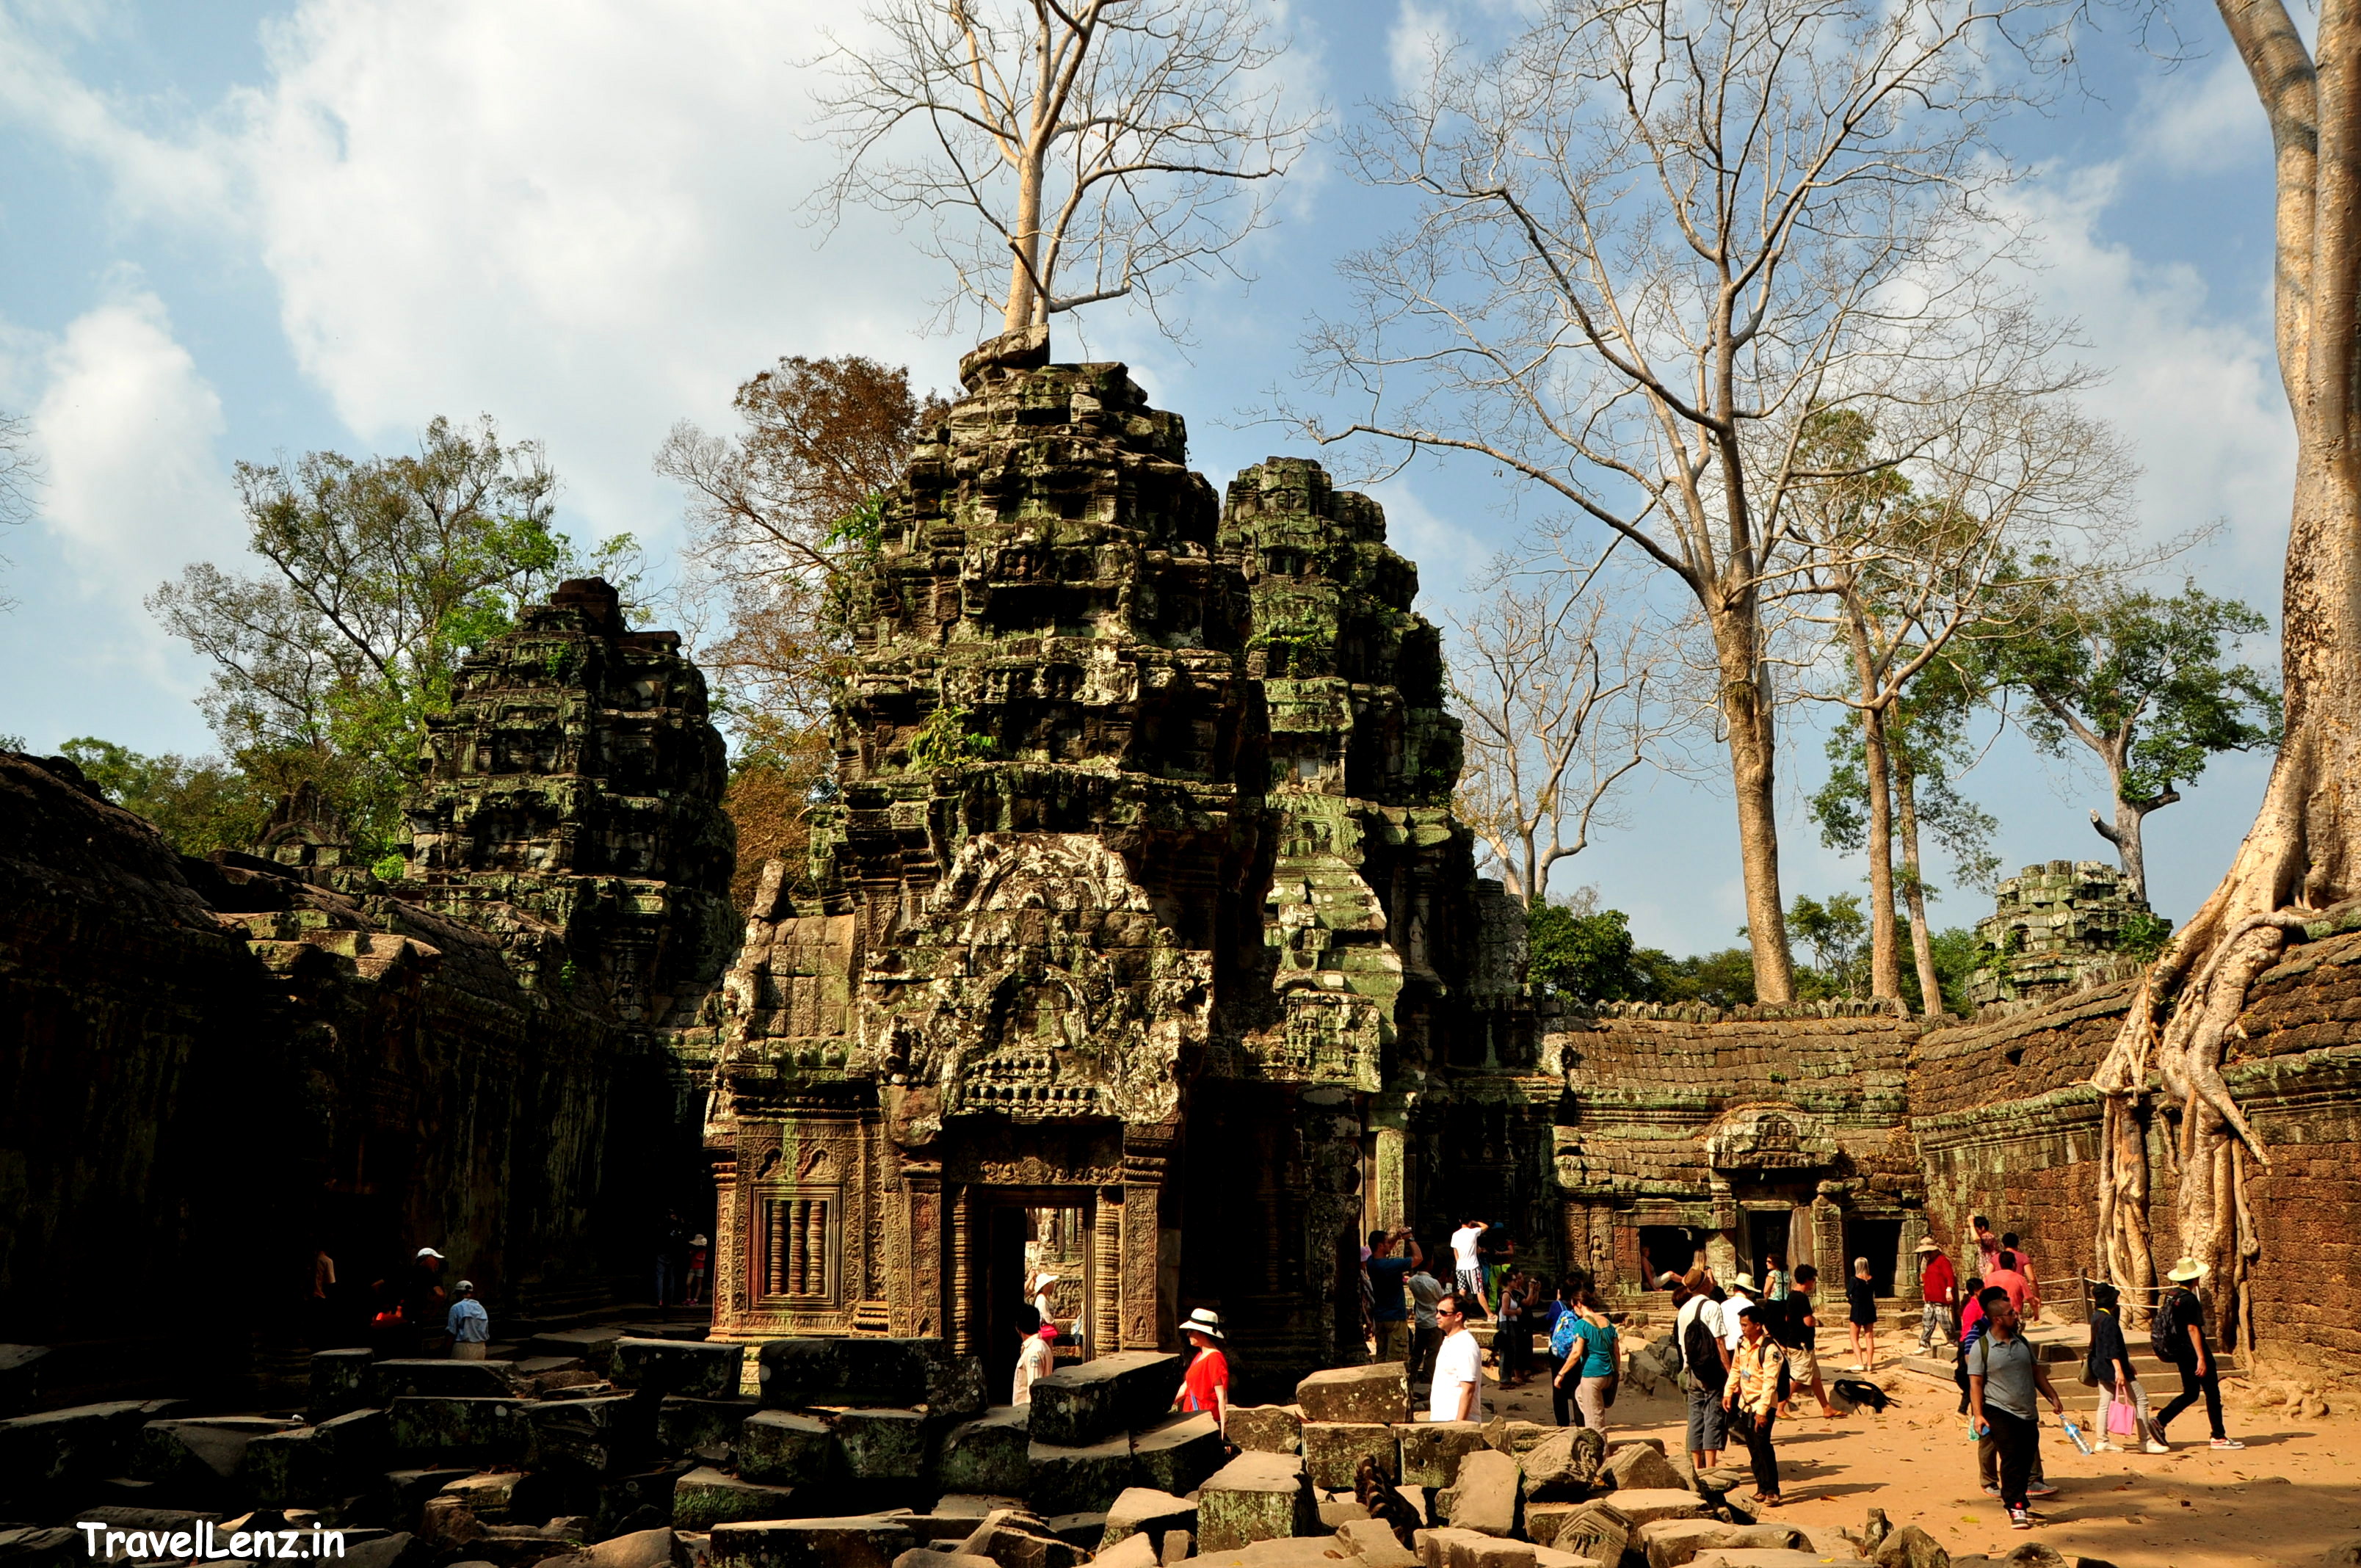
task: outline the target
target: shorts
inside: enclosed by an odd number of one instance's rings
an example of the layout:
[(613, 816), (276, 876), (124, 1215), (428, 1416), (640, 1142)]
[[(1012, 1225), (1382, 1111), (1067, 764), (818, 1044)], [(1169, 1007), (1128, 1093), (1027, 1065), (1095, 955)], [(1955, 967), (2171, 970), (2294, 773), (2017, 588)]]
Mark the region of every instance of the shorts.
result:
[(1815, 1347), (1810, 1345), (1789, 1348), (1787, 1354), (1792, 1387), (1799, 1390), (1808, 1387), (1819, 1376)]
[(1482, 1296), (1482, 1271), (1480, 1267), (1476, 1269), (1460, 1269), (1456, 1271), (1456, 1284), (1459, 1291), (1477, 1297), (1480, 1299)]

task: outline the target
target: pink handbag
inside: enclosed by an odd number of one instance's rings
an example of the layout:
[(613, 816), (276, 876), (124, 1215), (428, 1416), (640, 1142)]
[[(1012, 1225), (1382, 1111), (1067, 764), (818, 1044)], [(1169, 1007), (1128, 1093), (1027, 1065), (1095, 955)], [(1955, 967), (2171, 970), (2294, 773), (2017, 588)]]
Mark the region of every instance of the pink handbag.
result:
[(2136, 1434), (2137, 1429), (2136, 1411), (2132, 1404), (2121, 1401), (2110, 1401), (2107, 1413), (2106, 1431), (2112, 1436), (2131, 1436)]

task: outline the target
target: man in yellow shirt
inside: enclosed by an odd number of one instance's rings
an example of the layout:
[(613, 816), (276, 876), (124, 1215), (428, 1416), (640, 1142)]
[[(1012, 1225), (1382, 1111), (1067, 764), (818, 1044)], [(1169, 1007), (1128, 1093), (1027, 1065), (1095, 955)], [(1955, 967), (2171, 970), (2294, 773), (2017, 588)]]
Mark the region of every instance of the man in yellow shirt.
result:
[(1757, 1303), (1741, 1301), (1724, 1305), (1727, 1311), (1733, 1306), (1739, 1316), (1741, 1337), (1732, 1357), (1730, 1381), (1723, 1398), (1730, 1432), (1745, 1442), (1757, 1488), (1752, 1498), (1768, 1507), (1781, 1504), (1777, 1463), (1771, 1439), (1780, 1398), (1780, 1385), (1787, 1361), (1785, 1349), (1767, 1333)]

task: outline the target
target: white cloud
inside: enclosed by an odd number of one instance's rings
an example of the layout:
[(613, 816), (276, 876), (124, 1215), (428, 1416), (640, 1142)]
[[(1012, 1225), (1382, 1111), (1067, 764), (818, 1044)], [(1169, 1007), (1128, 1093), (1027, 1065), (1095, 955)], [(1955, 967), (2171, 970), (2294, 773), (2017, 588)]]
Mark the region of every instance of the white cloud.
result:
[(172, 332), (161, 302), (141, 291), (92, 310), (73, 321), (46, 356), (47, 384), (32, 411), (34, 433), (47, 475), (40, 503), (43, 519), (87, 593), (135, 608), (142, 595), (190, 560), (236, 554), (242, 547), (236, 506), (215, 445), (225, 427), (220, 400)]
[(2244, 63), (2232, 52), (2207, 63), (2198, 63), (2151, 81), (2143, 93), (2139, 120), (2129, 139), (2144, 156), (2154, 158), (2173, 172), (2185, 175), (2219, 172), (2243, 162), (2269, 157), (2269, 130)]

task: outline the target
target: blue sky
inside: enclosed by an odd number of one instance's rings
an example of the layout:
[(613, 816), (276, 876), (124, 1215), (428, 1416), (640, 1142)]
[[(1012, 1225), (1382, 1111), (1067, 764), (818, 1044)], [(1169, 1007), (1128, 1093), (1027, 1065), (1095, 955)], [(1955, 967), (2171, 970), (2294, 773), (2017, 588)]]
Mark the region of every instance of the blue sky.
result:
[[(884, 220), (856, 216), (820, 243), (804, 208), (831, 157), (811, 136), (808, 61), (847, 5), (778, 1), (311, 0), (291, 4), (0, 0), (0, 407), (29, 416), (49, 476), (38, 519), (0, 539), (14, 609), (0, 615), (0, 726), (42, 751), (83, 733), (148, 750), (204, 751), (201, 668), (143, 610), (141, 598), (190, 561), (243, 557), (230, 464), (314, 448), (399, 450), (435, 414), (493, 413), (508, 434), (542, 438), (564, 483), (561, 520), (583, 540), (631, 530), (664, 557), (678, 546), (680, 499), (648, 459), (676, 419), (726, 430), (733, 386), (782, 353), (868, 352), (943, 387), (972, 331), (928, 334), (930, 265)], [(2260, 115), (2208, 11), (2184, 19), (2196, 57), (2169, 71), (2118, 32), (2085, 40), (2089, 91), (2008, 131), (2034, 174), (2014, 197), (2041, 234), (2036, 287), (2052, 311), (2075, 318), (2110, 382), (2091, 399), (2139, 454), (2143, 527), (2159, 537), (2219, 521), (2220, 536), (2177, 568), (2275, 614), (2293, 447), (2269, 350), (2269, 150)], [(1389, 221), (1383, 203), (1316, 153), (1284, 189), (1279, 224), (1251, 244), (1252, 286), (1197, 287), (1182, 299), (1197, 339), (1184, 353), (1118, 313), (1086, 323), (1090, 356), (1127, 358), (1156, 401), (1188, 417), (1195, 465), (1216, 483), (1290, 443), (1245, 412), (1293, 376), (1306, 316), (1337, 298), (1334, 259)], [(1728, 945), (1743, 916), (1730, 808), (1710, 774), (1651, 779), (1628, 793), (1624, 824), (1558, 876), (1558, 891), (1590, 883), (1651, 942), (1682, 952)], [(1288, 77), (1350, 119), (1430, 34), (1497, 29), (1517, 12), (1509, 0), (1296, 0)], [(1419, 467), (1380, 487), (1397, 545), (1421, 563), (1426, 609), (1440, 616), (1519, 524), (1485, 474)], [(2095, 774), (2046, 762), (2002, 734), (1968, 787), (2001, 820), (2004, 863), (2105, 855), (2083, 817), (2104, 798)], [(2161, 912), (2185, 917), (2226, 865), (2260, 795), (2267, 762), (2231, 757), (2149, 826), (2150, 886)], [(1790, 726), (1784, 860), (1789, 894), (1858, 888), (1861, 865), (1818, 846), (1801, 804), (1825, 771), (1810, 718)], [(1940, 920), (1970, 923), (1989, 906), (1967, 890), (1939, 903)]]

